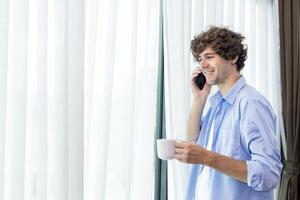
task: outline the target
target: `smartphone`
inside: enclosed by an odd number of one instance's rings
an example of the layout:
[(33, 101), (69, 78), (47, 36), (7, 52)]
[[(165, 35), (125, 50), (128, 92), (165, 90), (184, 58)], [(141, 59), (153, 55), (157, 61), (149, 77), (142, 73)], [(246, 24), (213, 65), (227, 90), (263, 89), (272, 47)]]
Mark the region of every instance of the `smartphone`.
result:
[(198, 75), (195, 79), (195, 82), (199, 89), (202, 90), (206, 82), (206, 79), (203, 73), (202, 72), (199, 74)]

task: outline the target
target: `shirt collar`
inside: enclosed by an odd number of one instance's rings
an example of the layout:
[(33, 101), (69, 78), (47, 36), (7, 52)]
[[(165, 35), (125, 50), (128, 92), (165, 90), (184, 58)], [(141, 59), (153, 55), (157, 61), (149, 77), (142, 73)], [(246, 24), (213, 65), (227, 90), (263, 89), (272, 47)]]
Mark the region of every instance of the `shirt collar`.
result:
[(220, 91), (218, 91), (210, 98), (210, 102), (212, 106), (214, 106), (222, 99), (223, 99), (231, 105), (233, 105), (235, 99), (237, 95), (240, 91), (246, 84), (246, 81), (244, 77), (242, 75), (238, 80), (228, 92), (224, 97), (222, 95)]
[(242, 75), (234, 85), (223, 98), (231, 105), (233, 105), (234, 102), (237, 95), (240, 91), (246, 84), (246, 81), (244, 77)]
[(210, 96), (210, 103), (212, 107), (215, 107), (222, 98), (222, 96), (220, 92), (221, 91), (217, 91), (211, 98)]

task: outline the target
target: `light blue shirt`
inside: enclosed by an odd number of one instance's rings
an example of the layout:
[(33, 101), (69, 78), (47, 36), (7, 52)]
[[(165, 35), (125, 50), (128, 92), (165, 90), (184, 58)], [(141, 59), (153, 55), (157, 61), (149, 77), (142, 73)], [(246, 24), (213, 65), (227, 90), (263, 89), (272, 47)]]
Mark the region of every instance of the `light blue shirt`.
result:
[[(239, 181), (212, 168), (208, 170), (209, 176), (208, 189), (207, 194), (210, 198), (202, 200), (241, 200), (245, 199), (250, 200), (269, 200), (273, 199), (273, 189), (279, 184), (282, 166), (279, 148), (275, 138), (276, 118), (268, 101), (252, 87), (246, 84), (243, 75), (235, 84), (224, 98), (219, 91), (210, 98), (211, 105), (206, 115), (201, 119), (201, 129), (200, 134), (197, 140), (198, 144), (206, 148), (212, 122), (214, 120), (212, 151), (240, 160), (245, 160), (247, 165), (247, 183)], [(191, 166), (191, 171), (187, 194), (187, 200), (191, 200), (195, 198), (195, 189), (198, 176), (204, 165), (196, 164)]]

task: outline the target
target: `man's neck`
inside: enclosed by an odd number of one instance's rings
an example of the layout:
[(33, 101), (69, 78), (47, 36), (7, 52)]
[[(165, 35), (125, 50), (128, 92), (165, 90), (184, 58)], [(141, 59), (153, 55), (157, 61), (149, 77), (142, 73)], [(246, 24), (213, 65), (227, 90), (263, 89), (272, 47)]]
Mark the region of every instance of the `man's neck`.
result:
[(241, 76), (241, 74), (240, 73), (236, 71), (237, 72), (235, 72), (229, 77), (228, 78), (224, 83), (218, 85), (218, 87), (223, 97), (224, 96), (228, 93), (228, 92), (234, 85), (239, 79)]

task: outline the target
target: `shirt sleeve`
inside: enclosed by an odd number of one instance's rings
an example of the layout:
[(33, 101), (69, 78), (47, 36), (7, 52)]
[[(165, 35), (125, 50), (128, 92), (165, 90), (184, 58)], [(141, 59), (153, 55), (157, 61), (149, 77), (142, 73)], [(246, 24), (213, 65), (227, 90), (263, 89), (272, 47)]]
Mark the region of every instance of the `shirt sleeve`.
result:
[(250, 154), (251, 159), (246, 161), (247, 165), (247, 184), (255, 190), (258, 191), (268, 191), (272, 190), (279, 184), (281, 171), (282, 167), (280, 153), (278, 145), (275, 138), (276, 128), (276, 119), (269, 105), (258, 100), (251, 100), (246, 103), (242, 112), (241, 123), (241, 129), (242, 137), (247, 150)]

